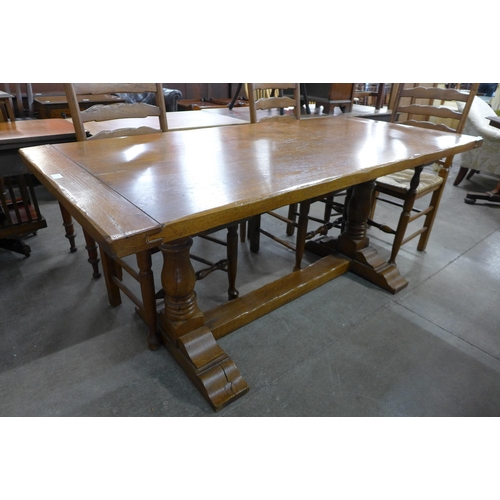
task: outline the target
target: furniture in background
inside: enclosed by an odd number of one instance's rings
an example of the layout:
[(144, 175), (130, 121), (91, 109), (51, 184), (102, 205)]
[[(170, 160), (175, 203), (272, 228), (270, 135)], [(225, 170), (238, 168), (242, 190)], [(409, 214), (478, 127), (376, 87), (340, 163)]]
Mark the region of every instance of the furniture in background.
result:
[[(246, 99), (240, 95), (243, 87), (242, 83), (237, 84), (236, 91), (235, 91), (231, 100), (227, 105), (228, 109), (232, 109), (236, 106), (239, 107), (248, 105), (249, 98), (248, 97), (248, 88), (245, 88)], [(307, 95), (307, 91), (306, 87), (304, 83), (300, 83), (300, 96), (301, 102), (304, 106), (307, 114), (310, 114), (309, 100)], [(290, 93), (294, 89), (283, 89), (285, 95), (293, 96), (293, 91), (291, 95)]]
[[(465, 200), (464, 198), (465, 203), (474, 204), (477, 200), (481, 200), (486, 201), (489, 203), (500, 203), (500, 182), (498, 182), (494, 189), (491, 191), (484, 193), (471, 192), (467, 193)], [(500, 129), (500, 116), (495, 115), (487, 117), (489, 121), (491, 126), (497, 129)], [(498, 157), (499, 153), (498, 148), (498, 142), (496, 145), (496, 156)], [(491, 140), (491, 136), (489, 139)]]
[[(116, 104), (120, 102), (144, 102), (150, 104), (154, 102), (155, 98), (154, 94), (150, 92), (136, 93), (125, 93), (77, 96), (80, 109), (87, 109), (98, 104)], [(35, 105), (36, 113), (39, 118), (69, 118), (71, 115), (66, 96), (60, 95), (43, 95), (35, 97)], [(163, 88), (163, 94), (165, 101), (165, 109), (168, 111), (177, 111), (177, 105), (183, 94), (179, 90)]]
[(384, 106), (386, 96), (390, 88), (386, 89), (386, 83), (355, 83), (353, 98), (356, 104), (374, 106), (376, 112)]
[[(71, 114), (66, 96), (50, 96), (43, 95), (34, 98), (36, 114), (39, 118), (45, 119), (52, 118), (69, 118)], [(108, 94), (102, 94), (104, 95), (78, 96), (79, 107), (82, 109), (87, 109), (92, 106), (99, 104), (115, 104), (121, 102), (125, 102), (120, 97)]]
[(15, 120), (15, 115), (12, 102), (14, 96), (11, 94), (0, 90), (0, 117), (3, 122), (10, 120), (13, 121)]
[(469, 135), (477, 135), (483, 137), (483, 144), (481, 148), (461, 155), (461, 166), (453, 184), (457, 186), (462, 182), (464, 178), (470, 179), (477, 172), (483, 172), (498, 176), (500, 176), (500, 130), (491, 125), (491, 117), (494, 113), (490, 106), (479, 97), (475, 97), (468, 115), (463, 132)]
[(22, 238), (30, 234), (36, 234), (39, 229), (47, 227), (46, 222), (40, 211), (34, 189), (32, 177), (25, 168), (16, 174), (11, 170), (7, 169), (0, 165), (0, 247), (29, 257), (31, 250)]
[(309, 102), (316, 102), (316, 107), (323, 106), (323, 113), (328, 114), (334, 114), (334, 107), (339, 107), (342, 112), (351, 112), (352, 110), (354, 94), (354, 83), (306, 83), (305, 85)]
[[(178, 104), (182, 97), (182, 93), (180, 90), (162, 87), (164, 88), (162, 89), (164, 98), (165, 108), (167, 112), (171, 112), (178, 111)], [(151, 92), (146, 92), (144, 93), (119, 93), (115, 94), (126, 102), (130, 103), (141, 102), (148, 104), (155, 104), (156, 94)]]
[[(0, 196), (1, 200), (0, 213), (0, 237), (3, 241), (0, 246), (25, 255), (29, 255), (31, 249), (23, 240), (24, 236), (35, 233), (38, 229), (46, 227), (46, 222), (40, 212), (33, 185), (33, 180), (18, 154), (19, 148), (39, 145), (75, 141), (75, 135), (73, 126), (65, 120), (16, 120), (0, 124)], [(75, 230), (71, 229), (70, 233), (74, 234)]]
[[(400, 247), (419, 235), (418, 251), (425, 250), (439, 206), (440, 201), (453, 159), (453, 155), (449, 155), (436, 162), (429, 162), (422, 158), (422, 162), (417, 168), (404, 170), (377, 178), (370, 216), (368, 224), (394, 236), (389, 262), (394, 264)], [(465, 92), (451, 88), (427, 87), (409, 87), (399, 83), (392, 112), (391, 122), (417, 128), (427, 128), (460, 134), (463, 130), (475, 95), (479, 84), (472, 84), (471, 89)], [(402, 209), (396, 229), (387, 224), (374, 221), (374, 217), (377, 201), (382, 201), (398, 207)], [(406, 237), (407, 226), (425, 215), (422, 227)], [(422, 209), (415, 206), (415, 202), (427, 195), (431, 195), (428, 206)], [(440, 102), (454, 103), (455, 107), (440, 106)], [(405, 98), (411, 99), (408, 104), (401, 102)], [(424, 172), (422, 168), (433, 165), (433, 167)], [(378, 196), (382, 194), (390, 198)], [(450, 122), (449, 126), (444, 122)]]
[(28, 256), (32, 249), (22, 240), (25, 236), (36, 233), (40, 229), (46, 227), (46, 222), (40, 212), (34, 188), (32, 175), (27, 170), (18, 154), (19, 148), (53, 143), (75, 141), (75, 135), (73, 126), (65, 120), (13, 120), (0, 124), (0, 247)]
[[(11, 105), (13, 106), (16, 119), (32, 119), (35, 117), (34, 96), (31, 83), (27, 83), (23, 84), (19, 83), (12, 84), (4, 83), (3, 86), (4, 91), (9, 94), (13, 94), (11, 101)], [(24, 91), (22, 90), (24, 85)]]

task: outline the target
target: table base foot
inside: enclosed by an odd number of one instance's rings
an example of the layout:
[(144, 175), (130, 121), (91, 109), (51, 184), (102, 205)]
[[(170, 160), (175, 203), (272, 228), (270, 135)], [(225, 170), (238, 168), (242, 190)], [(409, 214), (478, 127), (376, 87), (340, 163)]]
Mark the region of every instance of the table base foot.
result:
[(382, 259), (373, 247), (368, 247), (356, 253), (351, 263), (351, 271), (387, 291), (394, 294), (408, 286), (408, 281), (403, 278), (394, 264), (390, 264)]
[[(408, 281), (403, 278), (394, 264), (390, 264), (381, 258), (376, 249), (370, 246), (355, 251), (350, 255), (346, 257), (350, 259), (349, 270), (383, 289), (393, 294), (397, 293), (408, 285)], [(318, 255), (324, 256), (334, 252), (340, 252), (337, 248), (337, 239), (330, 237), (324, 237), (306, 243), (306, 249)]]
[(161, 330), (162, 339), (167, 349), (185, 371), (188, 376), (216, 412), (223, 408), (248, 392), (249, 386), (242, 377), (237, 367), (227, 354), (217, 343), (211, 331), (205, 327), (201, 327), (180, 337), (174, 345), (171, 339)]

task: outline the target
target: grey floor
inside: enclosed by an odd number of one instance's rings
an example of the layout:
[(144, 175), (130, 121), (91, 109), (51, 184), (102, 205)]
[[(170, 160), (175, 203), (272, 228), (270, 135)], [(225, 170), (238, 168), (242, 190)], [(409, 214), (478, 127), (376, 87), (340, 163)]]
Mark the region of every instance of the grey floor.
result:
[[(26, 240), (33, 250), (29, 258), (0, 249), (0, 416), (442, 416), (500, 416), (500, 338), (498, 329), (500, 268), (500, 206), (467, 205), (462, 201), (467, 190), (491, 190), (498, 180), (478, 174), (458, 187), (447, 185), (427, 252), (417, 252), (415, 241), (403, 247), (397, 262), (401, 272), (410, 282), (408, 288), (394, 296), (349, 273), (225, 337), (219, 342), (236, 364), (250, 387), (249, 393), (218, 413), (213, 411), (163, 347), (154, 353), (146, 349), (146, 327), (135, 314), (133, 305), (127, 298), (115, 309), (108, 305), (104, 281), (92, 279), (79, 226), (78, 253), (69, 253), (57, 204), (41, 186), (37, 188), (48, 227)], [(241, 246), (238, 282), (242, 293), (290, 270), (292, 254), (268, 240), (257, 255), (250, 254), (247, 244)], [(199, 303), (205, 308), (224, 301), (225, 276), (208, 277), (198, 288)], [(371, 242), (387, 257), (390, 237), (370, 229)]]

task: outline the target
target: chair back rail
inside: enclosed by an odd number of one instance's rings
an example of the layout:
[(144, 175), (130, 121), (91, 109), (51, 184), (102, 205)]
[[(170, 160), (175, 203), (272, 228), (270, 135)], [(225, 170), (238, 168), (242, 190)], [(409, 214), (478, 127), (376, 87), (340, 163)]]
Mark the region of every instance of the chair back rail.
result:
[[(78, 142), (89, 139), (85, 130), (84, 123), (91, 121), (109, 121), (126, 118), (145, 118), (149, 116), (157, 116), (159, 120), (159, 129), (147, 127), (142, 127), (135, 129), (129, 128), (125, 129), (104, 131), (92, 137), (92, 139), (98, 139), (168, 131), (165, 102), (161, 83), (119, 83), (115, 84), (109, 83), (83, 83), (73, 84), (67, 82), (64, 86)], [(82, 111), (80, 110), (79, 97), (87, 95), (96, 95), (110, 93), (142, 93), (145, 92), (155, 92), (156, 106), (140, 102), (132, 103), (118, 103), (106, 105), (99, 104)]]
[[(251, 123), (257, 123), (257, 110), (267, 110), (294, 107), (294, 115), (296, 119), (300, 119), (301, 104), (300, 99), (300, 83), (247, 83), (250, 114), (250, 119)], [(266, 91), (268, 90), (272, 91), (279, 90), (281, 95), (277, 96), (270, 95), (269, 97), (259, 96), (256, 101), (256, 91)], [(293, 89), (294, 93), (293, 98), (282, 95), (282, 90)]]
[[(427, 87), (418, 86), (408, 87), (399, 83), (391, 116), (391, 121), (399, 123), (456, 133), (462, 133), (463, 128), (472, 103), (472, 98), (477, 92), (479, 84), (476, 83), (471, 86), (470, 91), (462, 91), (451, 88)], [(444, 102), (461, 102), (466, 103), (463, 109), (454, 109), (448, 106), (440, 104)], [(403, 104), (403, 98), (410, 98), (410, 104)], [(427, 100), (428, 104), (416, 103), (417, 99), (423, 100)], [(451, 120), (451, 122), (444, 124), (441, 120)], [(439, 120), (433, 121), (429, 118), (435, 118)], [(406, 119), (401, 117), (407, 115)]]

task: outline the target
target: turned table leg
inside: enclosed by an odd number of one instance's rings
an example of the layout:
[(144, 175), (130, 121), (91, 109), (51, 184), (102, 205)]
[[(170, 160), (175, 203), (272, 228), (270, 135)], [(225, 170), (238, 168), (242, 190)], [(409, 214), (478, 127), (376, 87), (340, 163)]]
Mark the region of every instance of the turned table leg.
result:
[(380, 257), (376, 249), (369, 245), (369, 240), (367, 236), (368, 220), (370, 212), (372, 197), (374, 193), (375, 182), (371, 181), (353, 186), (346, 208), (346, 219), (343, 231), (338, 238), (324, 238), (307, 245), (310, 250), (323, 255), (329, 251), (337, 251), (351, 259), (349, 270), (382, 288), (394, 294), (406, 287), (408, 283), (400, 274), (395, 264), (390, 264)]
[(372, 198), (374, 194), (375, 180), (353, 186), (351, 197), (348, 202), (345, 227), (337, 242), (337, 250), (352, 259), (350, 270), (385, 290), (395, 294), (409, 284), (401, 275), (395, 264), (383, 260), (375, 249), (369, 245), (369, 239), (367, 235), (368, 224), (367, 222), (372, 204)]
[(68, 240), (70, 244), (70, 252), (76, 252), (77, 248), (75, 244), (75, 236), (74, 225), (72, 217), (69, 213), (63, 206), (64, 205), (59, 204), (65, 230), (66, 231), (65, 236)]
[(160, 313), (159, 323), (162, 340), (169, 351), (214, 409), (218, 410), (245, 394), (249, 388), (234, 363), (216, 341), (211, 331), (206, 325), (204, 316), (197, 304), (195, 290), (196, 277), (189, 255), (192, 244), (192, 238), (184, 238), (173, 242), (165, 243), (160, 246), (164, 261), (161, 276), (163, 290), (165, 291), (165, 307)]

